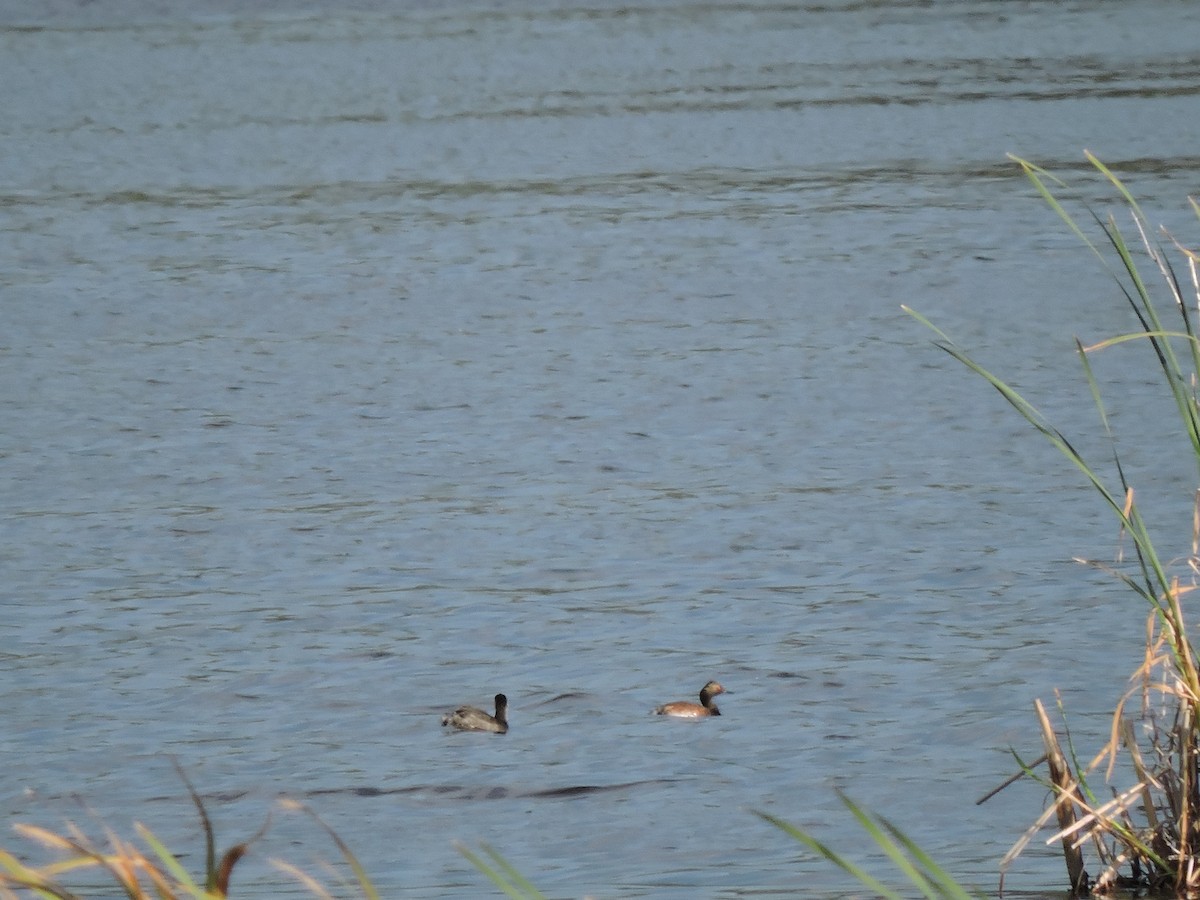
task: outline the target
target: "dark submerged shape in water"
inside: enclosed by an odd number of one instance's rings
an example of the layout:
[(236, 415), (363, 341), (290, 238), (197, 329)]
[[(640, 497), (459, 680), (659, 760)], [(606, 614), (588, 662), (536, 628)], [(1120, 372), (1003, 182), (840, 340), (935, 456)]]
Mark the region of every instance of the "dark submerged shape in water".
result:
[(659, 715), (692, 718), (720, 715), (720, 711), (713, 701), (713, 697), (726, 691), (717, 681), (709, 681), (700, 691), (700, 704), (684, 701), (671, 702), (657, 707), (655, 713)]
[(507, 698), (503, 693), (495, 695), (495, 715), (492, 716), (477, 708), (469, 706), (460, 707), (442, 718), (442, 726), (448, 725), (460, 730), (488, 732), (502, 734), (508, 731), (507, 715)]

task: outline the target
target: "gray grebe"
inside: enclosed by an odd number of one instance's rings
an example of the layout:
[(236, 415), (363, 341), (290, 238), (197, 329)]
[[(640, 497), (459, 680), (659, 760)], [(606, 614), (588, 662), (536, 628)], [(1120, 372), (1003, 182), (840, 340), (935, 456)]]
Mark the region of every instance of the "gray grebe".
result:
[(713, 701), (713, 697), (726, 691), (717, 681), (709, 681), (700, 691), (700, 704), (684, 701), (673, 702), (660, 706), (655, 710), (656, 714), (669, 716), (693, 718), (720, 715), (720, 711)]
[(442, 726), (448, 725), (460, 730), (488, 732), (502, 734), (507, 733), (508, 725), (506, 716), (507, 708), (507, 697), (503, 694), (497, 694), (494, 699), (496, 715), (492, 716), (481, 710), (470, 706), (464, 706), (442, 717)]

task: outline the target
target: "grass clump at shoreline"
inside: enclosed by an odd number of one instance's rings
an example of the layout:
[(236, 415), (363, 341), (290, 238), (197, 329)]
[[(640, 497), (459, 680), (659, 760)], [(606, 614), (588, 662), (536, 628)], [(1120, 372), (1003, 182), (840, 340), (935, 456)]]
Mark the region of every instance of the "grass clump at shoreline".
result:
[[(215, 834), (204, 804), (177, 761), (174, 768), (185, 785), (200, 819), (205, 839), (205, 876), (197, 880), (184, 868), (178, 856), (166, 847), (150, 829), (138, 822), (133, 826), (140, 843), (124, 839), (107, 827), (101, 844), (70, 822), (61, 833), (23, 823), (12, 826), (18, 834), (63, 855), (58, 861), (38, 866), (26, 864), (7, 851), (0, 849), (0, 900), (13, 900), (30, 895), (52, 900), (82, 900), (83, 895), (67, 884), (67, 877), (99, 871), (129, 900), (226, 900), (235, 866), (270, 828), (271, 815), (251, 838), (228, 848), (218, 859)], [(354, 878), (355, 886), (364, 900), (379, 900), (379, 896), (359, 861), (335, 831), (308, 807), (289, 799), (280, 801), (283, 811), (303, 813), (317, 822), (329, 834)], [(333, 897), (316, 878), (288, 862), (272, 859), (275, 868), (296, 879), (317, 898)], [(109, 890), (95, 885), (89, 889), (108, 897)]]
[[(1139, 204), (1118, 176), (1092, 154), (1086, 158), (1117, 191), (1139, 237), (1131, 245), (1113, 216), (1103, 218), (1085, 204), (1084, 209), (1100, 233), (1094, 241), (1056, 196), (1067, 184), (1038, 166), (1013, 157), (1049, 205), (1108, 269), (1137, 321), (1137, 330), (1087, 346), (1076, 340), (1078, 355), (1100, 420), (1112, 449), (1112, 475), (1107, 478), (1021, 394), (981, 365), (919, 313), (905, 309), (938, 334), (938, 346), (987, 381), (1082, 473), (1114, 514), (1132, 548), (1133, 564), (1121, 567), (1088, 561), (1124, 582), (1148, 609), (1144, 655), (1130, 677), (1133, 685), (1113, 710), (1109, 739), (1087, 763), (1079, 757), (1065, 725), (1066, 751), (1042, 703), (1035, 706), (1049, 772), (1046, 777), (1018, 758), (1025, 773), (1036, 778), (1052, 792), (1052, 803), (1002, 860), (1002, 873), (1051, 819), (1059, 826), (1049, 842), (1061, 841), (1072, 892), (1082, 894), (1134, 889), (1179, 896), (1200, 894), (1200, 671), (1186, 625), (1183, 598), (1196, 587), (1200, 564), (1200, 499), (1196, 500), (1191, 548), (1182, 565), (1165, 561), (1156, 548), (1123, 461), (1091, 359), (1100, 352), (1133, 342), (1145, 345), (1182, 424), (1188, 451), (1200, 470), (1200, 342), (1196, 323), (1200, 313), (1200, 257), (1164, 232), (1156, 239)], [(1118, 762), (1135, 776), (1134, 783), (1118, 789), (1110, 784)], [(1141, 274), (1147, 260), (1157, 274), (1150, 280)], [(1085, 848), (1090, 848), (1095, 875), (1088, 874)], [(1200, 218), (1200, 207), (1193, 199), (1192, 208)], [(1179, 262), (1188, 277), (1180, 278)], [(1127, 711), (1136, 699), (1136, 713)]]

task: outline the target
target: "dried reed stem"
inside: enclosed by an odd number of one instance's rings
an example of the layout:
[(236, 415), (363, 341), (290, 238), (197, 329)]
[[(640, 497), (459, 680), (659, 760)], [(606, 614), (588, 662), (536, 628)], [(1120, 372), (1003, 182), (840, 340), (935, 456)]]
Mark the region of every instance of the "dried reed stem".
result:
[(1079, 896), (1088, 892), (1088, 875), (1084, 867), (1082, 851), (1069, 836), (1076, 826), (1075, 791), (1077, 786), (1047, 714), (1040, 700), (1035, 700), (1035, 706), (1042, 732), (1051, 779), (1057, 794), (1055, 809), (1060, 829), (1064, 834), (1061, 841), (1073, 896)]

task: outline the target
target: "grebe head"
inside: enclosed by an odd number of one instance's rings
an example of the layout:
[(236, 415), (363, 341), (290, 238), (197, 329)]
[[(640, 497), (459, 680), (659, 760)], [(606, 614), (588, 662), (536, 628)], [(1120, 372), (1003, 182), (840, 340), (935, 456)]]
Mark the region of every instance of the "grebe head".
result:
[(722, 685), (715, 681), (710, 681), (700, 690), (700, 697), (702, 704), (707, 706), (712, 697), (726, 692)]

